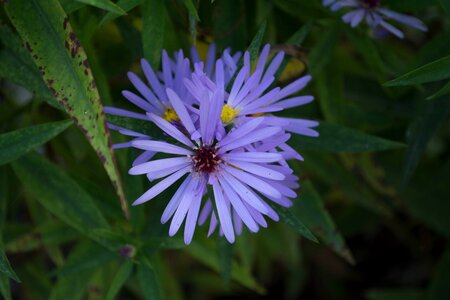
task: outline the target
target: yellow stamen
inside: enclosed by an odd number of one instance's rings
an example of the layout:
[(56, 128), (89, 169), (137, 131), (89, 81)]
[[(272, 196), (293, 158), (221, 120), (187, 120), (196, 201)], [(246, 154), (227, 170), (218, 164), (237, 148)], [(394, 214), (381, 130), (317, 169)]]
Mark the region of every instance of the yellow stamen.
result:
[(224, 105), (222, 110), (221, 115), (220, 117), (222, 122), (226, 124), (232, 122), (235, 116), (238, 114), (239, 110), (235, 109), (228, 105)]
[(171, 107), (167, 107), (164, 113), (163, 118), (164, 119), (169, 122), (176, 122), (180, 120), (177, 114), (176, 113)]

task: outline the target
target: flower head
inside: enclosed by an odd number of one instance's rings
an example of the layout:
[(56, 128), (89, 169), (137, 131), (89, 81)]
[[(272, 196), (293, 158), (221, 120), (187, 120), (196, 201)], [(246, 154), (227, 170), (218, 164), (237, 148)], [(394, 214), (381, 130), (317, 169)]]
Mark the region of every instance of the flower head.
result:
[(380, 0), (323, 0), (322, 4), (325, 6), (330, 6), (333, 11), (334, 11), (347, 7), (354, 9), (345, 14), (342, 18), (344, 22), (349, 24), (353, 27), (357, 26), (364, 20), (371, 28), (375, 29), (379, 27), (383, 28), (398, 37), (403, 39), (404, 35), (403, 32), (386, 21), (389, 19), (406, 25), (422, 31), (427, 31), (426, 25), (420, 20), (414, 17), (395, 12), (380, 5)]

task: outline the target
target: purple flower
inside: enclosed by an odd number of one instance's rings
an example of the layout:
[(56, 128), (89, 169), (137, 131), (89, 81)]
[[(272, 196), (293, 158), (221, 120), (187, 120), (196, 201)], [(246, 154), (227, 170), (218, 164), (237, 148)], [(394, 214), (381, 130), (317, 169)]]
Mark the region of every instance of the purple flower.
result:
[[(183, 132), (166, 120), (153, 113), (148, 113), (148, 118), (169, 136), (181, 145), (162, 141), (146, 140), (133, 141), (132, 145), (138, 149), (176, 155), (172, 157), (153, 160), (136, 165), (128, 171), (132, 175), (146, 174), (152, 181), (163, 178), (135, 201), (133, 205), (141, 204), (152, 199), (186, 175), (178, 189), (169, 202), (160, 221), (165, 224), (171, 217), (172, 219), (168, 235), (173, 236), (185, 221), (184, 241), (187, 245), (191, 242), (197, 223), (202, 200), (207, 191), (208, 186), (212, 188), (213, 194), (211, 201), (217, 209), (217, 218), (220, 223), (222, 232), (230, 243), (234, 242), (235, 238), (232, 216), (234, 213), (252, 231), (258, 231), (258, 224), (263, 226), (263, 214), (275, 219), (279, 218), (258, 193), (273, 201), (288, 203), (287, 197), (296, 197), (295, 192), (282, 182), (293, 172), (287, 165), (282, 165), (283, 158), (279, 153), (268, 151), (256, 151), (252, 145), (270, 140), (283, 130), (279, 127), (269, 126), (260, 127), (266, 118), (260, 117), (253, 118), (238, 128), (234, 128), (227, 133), (219, 120), (224, 99), (224, 76), (221, 59), (216, 64), (215, 81), (219, 88), (214, 92), (200, 99), (198, 122), (195, 122), (185, 105), (173, 90), (167, 88), (167, 96), (186, 132)], [(289, 182), (296, 179), (290, 176)]]
[[(275, 74), (283, 61), (284, 53), (280, 52), (277, 54), (266, 68), (266, 64), (269, 56), (270, 49), (270, 45), (266, 45), (261, 52), (255, 69), (252, 73), (250, 70), (250, 56), (247, 51), (244, 55), (244, 64), (242, 68), (236, 71), (236, 77), (229, 93), (224, 90), (225, 100), (221, 113), (220, 119), (224, 125), (234, 124), (239, 126), (239, 123), (244, 122), (246, 118), (257, 115), (266, 115), (265, 125), (278, 126), (289, 132), (307, 136), (318, 136), (318, 133), (312, 128), (318, 126), (318, 122), (308, 120), (293, 118), (285, 118), (272, 115), (272, 113), (286, 109), (307, 104), (313, 101), (314, 97), (309, 95), (292, 97), (292, 95), (303, 89), (312, 78), (308, 75), (300, 78), (283, 88), (276, 87), (267, 91), (273, 83), (275, 79)], [(186, 86), (195, 99), (201, 99), (203, 94), (208, 94), (218, 88), (208, 75), (203, 73), (201, 68), (197, 68), (192, 75), (192, 79), (185, 78)]]
[(353, 27), (358, 26), (364, 19), (368, 25), (372, 28), (382, 27), (399, 38), (403, 38), (404, 36), (403, 32), (386, 21), (386, 20), (390, 19), (422, 31), (426, 32), (428, 27), (420, 20), (414, 17), (398, 13), (383, 7), (380, 4), (380, 0), (323, 0), (322, 4), (325, 6), (330, 6), (331, 10), (335, 11), (345, 7), (354, 8), (350, 12), (346, 13), (342, 18), (344, 22), (349, 24)]

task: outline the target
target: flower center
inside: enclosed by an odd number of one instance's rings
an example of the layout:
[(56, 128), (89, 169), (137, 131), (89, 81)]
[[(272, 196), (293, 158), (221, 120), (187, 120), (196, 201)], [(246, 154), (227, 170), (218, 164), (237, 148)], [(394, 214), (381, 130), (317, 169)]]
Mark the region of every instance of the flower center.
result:
[(380, 0), (363, 0), (364, 4), (368, 7), (372, 9), (378, 7), (380, 3)]
[(224, 124), (232, 122), (235, 116), (238, 114), (239, 110), (235, 109), (228, 105), (224, 105), (226, 106), (223, 106), (220, 118), (221, 120)]
[(178, 116), (174, 110), (170, 107), (167, 107), (164, 113), (163, 118), (164, 119), (169, 122), (171, 123), (180, 121), (179, 117)]
[(220, 156), (216, 153), (216, 148), (212, 146), (202, 146), (196, 150), (193, 159), (193, 163), (194, 169), (198, 172), (207, 173), (211, 173), (215, 171), (221, 162)]

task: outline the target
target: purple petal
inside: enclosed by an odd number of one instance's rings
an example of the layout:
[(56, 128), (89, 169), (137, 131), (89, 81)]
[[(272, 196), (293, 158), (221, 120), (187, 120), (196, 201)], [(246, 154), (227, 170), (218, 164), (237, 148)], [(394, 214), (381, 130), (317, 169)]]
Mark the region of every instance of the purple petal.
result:
[(255, 131), (228, 144), (220, 149), (220, 152), (223, 153), (227, 151), (231, 150), (256, 142), (261, 141), (274, 135), (278, 133), (282, 130), (280, 127), (268, 127), (266, 128), (260, 129)]
[(172, 217), (180, 202), (183, 196), (193, 177), (192, 176), (188, 176), (179, 187), (167, 205), (161, 217), (161, 223), (164, 224)]
[(238, 161), (230, 160), (229, 162), (231, 165), (243, 170), (249, 173), (262, 177), (274, 180), (283, 180), (285, 179), (285, 175), (275, 170), (253, 163)]
[(174, 126), (167, 121), (156, 115), (151, 113), (147, 113), (148, 117), (161, 129), (167, 134), (175, 139), (180, 142), (190, 147), (194, 147), (194, 144), (180, 131)]
[(159, 141), (147, 140), (135, 140), (137, 141), (133, 141), (133, 146), (136, 148), (144, 150), (148, 150), (165, 153), (172, 154), (187, 155), (191, 155), (194, 153), (193, 152), (184, 148), (164, 142)]
[(170, 102), (171, 103), (173, 108), (177, 114), (186, 130), (192, 135), (192, 134), (196, 129), (188, 112), (186, 108), (186, 107), (178, 96), (173, 90), (167, 88), (166, 92)]
[(180, 168), (184, 167), (187, 164), (191, 163), (193, 161), (187, 157), (176, 157), (174, 158), (167, 158), (163, 159), (155, 160), (138, 165), (131, 168), (128, 173), (131, 175), (138, 175), (145, 174), (151, 172), (157, 172), (169, 168), (180, 166)]
[(222, 230), (226, 238), (230, 243), (234, 243), (235, 239), (232, 221), (230, 212), (229, 208), (226, 204), (224, 197), (223, 192), (219, 184), (216, 182), (213, 186), (214, 198)]
[(276, 162), (282, 159), (281, 155), (277, 153), (261, 152), (244, 152), (240, 153), (228, 153), (224, 155), (223, 154), (223, 158), (238, 161), (252, 162), (263, 163), (267, 163)]
[(135, 206), (141, 204), (150, 200), (161, 193), (162, 192), (178, 180), (189, 171), (191, 167), (189, 166), (182, 169), (166, 178), (159, 182), (151, 188), (136, 200), (132, 205)]
[(264, 119), (264, 117), (259, 117), (253, 119), (241, 126), (227, 134), (217, 145), (218, 147), (222, 147), (250, 133), (262, 123)]

